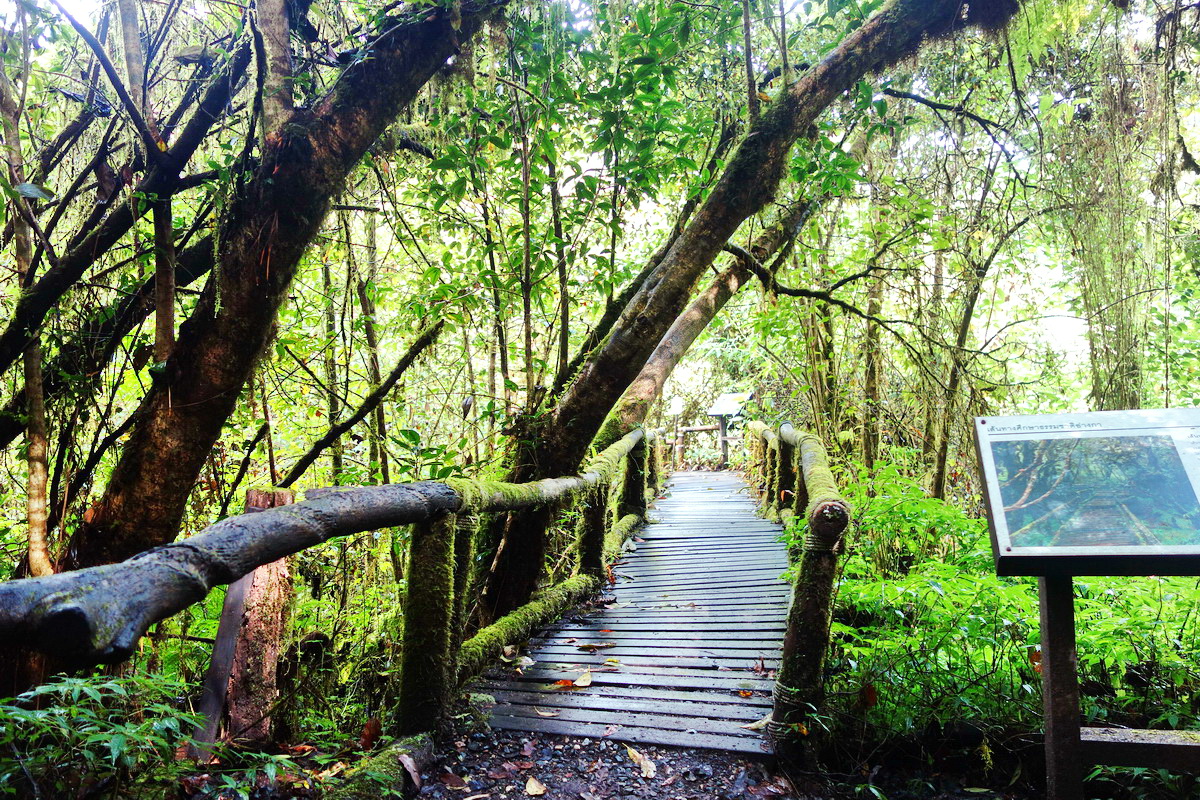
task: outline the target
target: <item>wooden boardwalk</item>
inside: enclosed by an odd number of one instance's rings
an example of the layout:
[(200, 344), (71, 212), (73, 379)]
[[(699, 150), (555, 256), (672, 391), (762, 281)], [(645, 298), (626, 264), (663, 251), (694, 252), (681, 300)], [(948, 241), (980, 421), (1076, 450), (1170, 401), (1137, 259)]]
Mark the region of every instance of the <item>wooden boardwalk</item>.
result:
[[(788, 565), (785, 547), (777, 541), (780, 526), (758, 518), (741, 477), (730, 472), (679, 472), (670, 476), (666, 497), (653, 504), (648, 522), (637, 535), (637, 548), (615, 567), (614, 602), (595, 612), (562, 620), (532, 641), (527, 649), (533, 665), (490, 672), (478, 689), (496, 698), (490, 724), (499, 728), (761, 754), (771, 752), (764, 735), (741, 727), (764, 717), (770, 710), (772, 689), (784, 633), (789, 586), (779, 579)], [(586, 688), (565, 684), (587, 675), (592, 680)]]

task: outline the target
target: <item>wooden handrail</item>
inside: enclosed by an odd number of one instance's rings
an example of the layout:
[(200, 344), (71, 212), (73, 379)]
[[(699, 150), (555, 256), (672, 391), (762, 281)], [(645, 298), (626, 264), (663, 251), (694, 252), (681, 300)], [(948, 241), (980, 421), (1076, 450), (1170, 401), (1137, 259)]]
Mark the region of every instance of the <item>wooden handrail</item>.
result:
[(641, 429), (631, 432), (591, 460), (580, 474), (522, 484), (459, 479), (343, 489), (313, 490), (302, 503), (226, 519), (189, 538), (136, 555), (123, 562), (37, 578), (28, 578), (0, 583), (0, 647), (29, 646), (77, 665), (118, 662), (128, 658), (150, 625), (201, 601), (213, 587), (234, 581), (257, 567), (338, 537), (388, 527), (433, 522), (449, 514), (521, 509), (553, 503), (579, 494), (615, 476), (629, 452), (646, 437)]

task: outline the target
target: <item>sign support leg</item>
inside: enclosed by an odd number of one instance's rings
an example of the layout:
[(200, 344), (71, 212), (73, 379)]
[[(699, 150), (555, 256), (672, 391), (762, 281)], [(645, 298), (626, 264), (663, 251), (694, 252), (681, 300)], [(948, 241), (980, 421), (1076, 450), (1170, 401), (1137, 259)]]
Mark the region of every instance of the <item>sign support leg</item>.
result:
[(1072, 578), (1068, 576), (1048, 576), (1039, 578), (1041, 637), (1041, 661), (1043, 685), (1047, 787), (1047, 800), (1083, 800), (1083, 769), (1080, 739), (1080, 720)]

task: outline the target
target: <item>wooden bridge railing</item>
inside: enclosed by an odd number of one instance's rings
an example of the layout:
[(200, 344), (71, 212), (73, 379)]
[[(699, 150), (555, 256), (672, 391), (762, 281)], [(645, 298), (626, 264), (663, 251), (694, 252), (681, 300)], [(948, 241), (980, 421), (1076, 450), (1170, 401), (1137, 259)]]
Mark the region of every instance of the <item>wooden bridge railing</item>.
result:
[(781, 660), (774, 693), (774, 710), (768, 729), (782, 758), (799, 758), (811, 715), (821, 707), (824, 699), (824, 666), (830, 643), (831, 616), (838, 555), (842, 549), (843, 534), (851, 518), (851, 509), (838, 490), (827, 461), (826, 451), (817, 437), (797, 431), (787, 422), (775, 430), (757, 420), (745, 426), (750, 479), (760, 491), (763, 516), (785, 522), (797, 516), (807, 520), (807, 533), (802, 545), (793, 548), (790, 557), (797, 568)]
[[(658, 487), (657, 446), (647, 446), (647, 433), (636, 429), (593, 458), (579, 474), (521, 484), (462, 479), (369, 487), (310, 490), (303, 502), (228, 518), (187, 539), (138, 554), (124, 562), (42, 577), (0, 582), (0, 648), (31, 647), (78, 666), (126, 660), (150, 625), (202, 600), (214, 586), (231, 583), (259, 567), (337, 537), (389, 527), (413, 525), (404, 618), (403, 660), (398, 715), (403, 734), (431, 730), (440, 722), (455, 686), (484, 668), (507, 645), (520, 640), (602, 586), (606, 567), (645, 512), (647, 490)], [(458, 516), (561, 504), (574, 499), (586, 504), (578, 532), (576, 573), (463, 641), (476, 533), (472, 525), (458, 525)], [(609, 494), (618, 485), (623, 488), (615, 503), (621, 517), (609, 525)]]

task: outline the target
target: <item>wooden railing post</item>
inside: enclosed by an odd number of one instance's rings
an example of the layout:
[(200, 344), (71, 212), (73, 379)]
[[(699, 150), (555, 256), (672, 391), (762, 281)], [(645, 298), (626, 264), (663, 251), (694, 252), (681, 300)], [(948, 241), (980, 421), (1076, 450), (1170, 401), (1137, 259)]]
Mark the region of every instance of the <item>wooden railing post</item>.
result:
[(646, 490), (649, 495), (657, 495), (661, 480), (661, 471), (663, 462), (662, 447), (663, 435), (659, 432), (648, 434), (651, 441), (647, 451), (645, 478)]
[(410, 544), (409, 577), (404, 607), (403, 663), (400, 683), (398, 728), (401, 736), (432, 731), (439, 726), (449, 701), (456, 670), (452, 659), (453, 645), (452, 627), (455, 618), (456, 528), (455, 517), (449, 515), (414, 525)]
[(607, 527), (609, 488), (603, 484), (581, 498), (581, 516), (578, 531), (578, 556), (579, 572), (584, 575), (592, 576), (603, 579), (605, 575), (604, 555), (604, 544)]
[(824, 449), (814, 435), (801, 436), (792, 431), (782, 432), (799, 451), (800, 473), (809, 501), (807, 509), (808, 531), (803, 547), (788, 618), (781, 662), (774, 694), (774, 714), (768, 730), (776, 742), (777, 755), (786, 760), (803, 760), (808, 718), (824, 701), (824, 667), (830, 644), (830, 628), (838, 556), (843, 534), (850, 520), (850, 507), (840, 496), (828, 466)]
[(647, 455), (650, 449), (647, 445), (646, 439), (641, 439), (633, 448), (625, 459), (624, 479), (621, 499), (617, 511), (618, 520), (630, 514), (643, 518), (646, 512), (646, 467)]
[[(797, 481), (796, 450), (793, 439), (787, 433), (794, 433), (794, 427), (789, 423), (784, 423), (779, 427), (778, 438), (778, 479), (776, 484), (774, 501), (776, 510), (782, 518), (787, 511), (793, 513), (793, 502)], [(789, 500), (788, 495), (794, 496)]]

